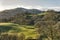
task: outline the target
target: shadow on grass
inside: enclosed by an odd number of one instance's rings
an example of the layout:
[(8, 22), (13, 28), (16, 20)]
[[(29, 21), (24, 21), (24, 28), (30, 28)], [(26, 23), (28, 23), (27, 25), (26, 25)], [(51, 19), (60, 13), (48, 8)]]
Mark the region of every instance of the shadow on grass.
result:
[(9, 32), (10, 30), (14, 30), (14, 32), (18, 32), (21, 31), (19, 28), (11, 26), (0, 26), (0, 32)]

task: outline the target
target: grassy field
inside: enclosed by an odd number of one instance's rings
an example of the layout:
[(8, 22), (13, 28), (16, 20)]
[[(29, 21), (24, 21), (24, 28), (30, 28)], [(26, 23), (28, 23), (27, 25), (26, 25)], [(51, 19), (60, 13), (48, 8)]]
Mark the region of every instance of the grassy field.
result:
[(5, 33), (12, 34), (10, 35), (17, 33), (19, 36), (22, 32), (24, 34), (26, 38), (29, 37), (36, 38), (38, 34), (37, 33), (34, 26), (21, 25), (16, 24), (12, 23), (0, 23), (0, 32)]

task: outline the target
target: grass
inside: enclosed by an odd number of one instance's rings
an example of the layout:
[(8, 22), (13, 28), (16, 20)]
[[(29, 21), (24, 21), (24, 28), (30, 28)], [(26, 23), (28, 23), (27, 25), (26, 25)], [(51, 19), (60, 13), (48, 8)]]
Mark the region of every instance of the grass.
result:
[(45, 15), (49, 13), (39, 13), (41, 14), (37, 14), (40, 15)]
[(7, 32), (8, 34), (12, 34), (16, 33), (20, 34), (22, 33), (27, 37), (25, 38), (29, 37), (36, 38), (36, 36), (39, 34), (37, 34), (34, 26), (22, 25), (20, 25), (12, 23), (0, 23), (0, 30), (4, 31), (2, 32)]

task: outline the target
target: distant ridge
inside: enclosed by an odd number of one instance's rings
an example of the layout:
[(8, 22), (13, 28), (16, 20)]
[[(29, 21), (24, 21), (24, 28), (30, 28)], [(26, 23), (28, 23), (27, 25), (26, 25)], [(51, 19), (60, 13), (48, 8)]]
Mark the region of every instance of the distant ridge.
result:
[(19, 8), (14, 8), (16, 9), (12, 9), (1, 11), (0, 12), (0, 19), (7, 18), (11, 17), (19, 13), (26, 13), (26, 12), (34, 14), (41, 13), (43, 11), (36, 9), (31, 9)]

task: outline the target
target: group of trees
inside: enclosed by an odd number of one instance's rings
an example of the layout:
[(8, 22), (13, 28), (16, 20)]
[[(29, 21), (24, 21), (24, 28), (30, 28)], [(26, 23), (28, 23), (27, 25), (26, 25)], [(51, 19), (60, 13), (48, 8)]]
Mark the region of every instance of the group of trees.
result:
[(0, 40), (38, 40), (36, 39), (31, 38), (33, 37), (29, 37), (25, 38), (25, 36), (22, 32), (20, 35), (16, 34), (11, 34), (13, 35), (9, 34), (5, 33), (7, 34), (0, 34)]
[(24, 40), (25, 39), (25, 35), (23, 34), (18, 37), (17, 34), (10, 35), (6, 34), (1, 34), (0, 36), (0, 40)]
[(59, 17), (60, 14), (59, 14), (54, 11), (50, 11), (52, 10), (48, 11), (45, 13), (49, 13), (45, 15), (42, 19), (43, 20), (38, 21), (35, 25), (37, 31), (40, 35), (39, 40), (43, 40), (43, 38), (47, 38), (48, 40), (52, 39), (50, 40), (60, 40), (60, 15)]

